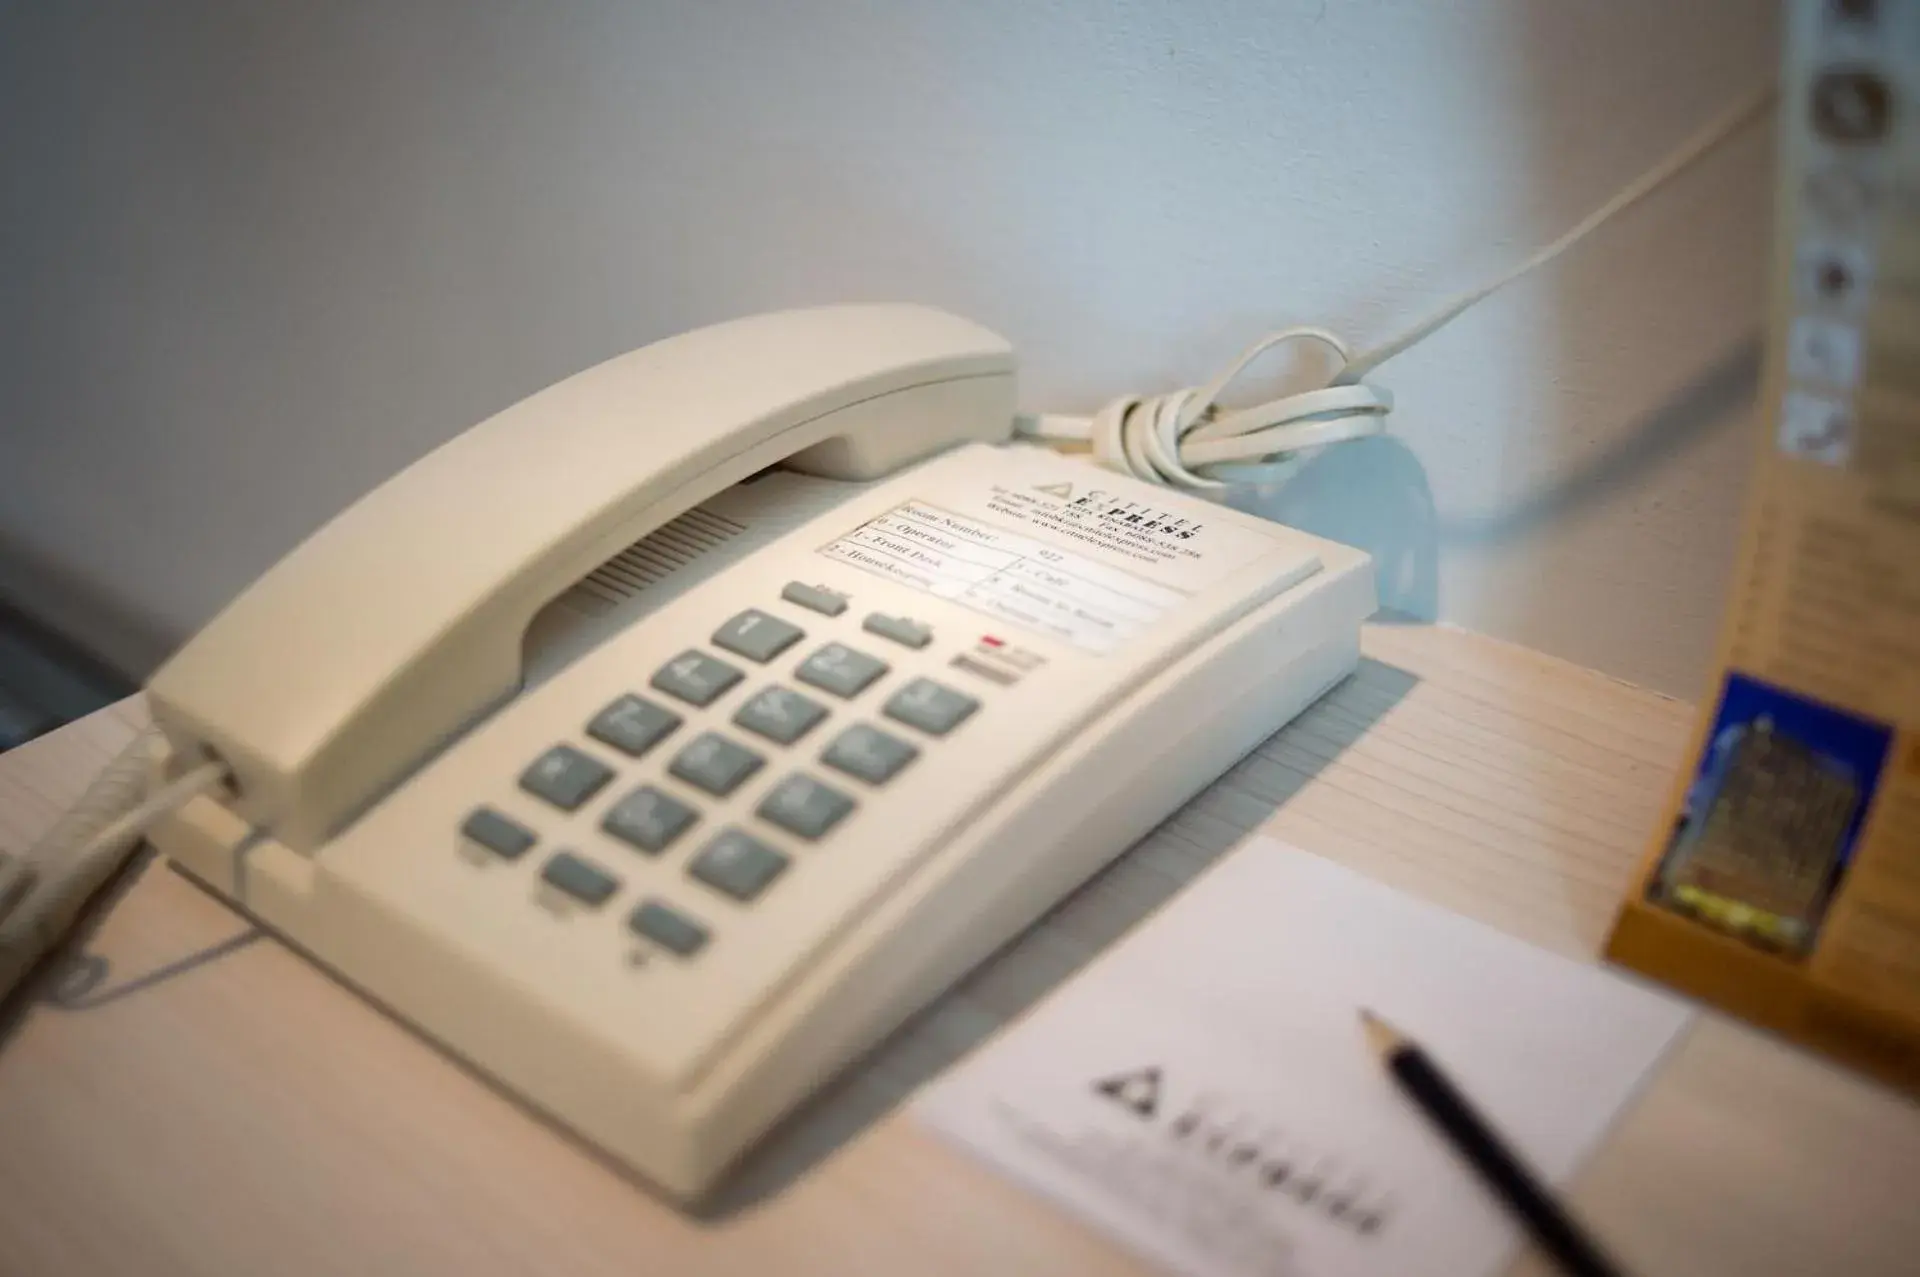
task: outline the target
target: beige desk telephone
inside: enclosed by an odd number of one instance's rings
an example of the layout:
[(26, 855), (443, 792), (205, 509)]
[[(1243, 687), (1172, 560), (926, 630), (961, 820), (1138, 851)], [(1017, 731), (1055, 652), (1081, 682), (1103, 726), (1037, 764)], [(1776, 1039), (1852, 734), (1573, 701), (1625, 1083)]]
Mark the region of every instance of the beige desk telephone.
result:
[(151, 832), (164, 855), (452, 1053), (673, 1195), (700, 1196), (768, 1126), (1349, 672), (1375, 593), (1362, 552), (1014, 442), (1014, 358), (1006, 342), (969, 322), (924, 307), (845, 306), (763, 315), (681, 335), (590, 368), (475, 426), (360, 500), (253, 585), (153, 677), (148, 692), (169, 775), (213, 756), (231, 768), (230, 788), (192, 801)]

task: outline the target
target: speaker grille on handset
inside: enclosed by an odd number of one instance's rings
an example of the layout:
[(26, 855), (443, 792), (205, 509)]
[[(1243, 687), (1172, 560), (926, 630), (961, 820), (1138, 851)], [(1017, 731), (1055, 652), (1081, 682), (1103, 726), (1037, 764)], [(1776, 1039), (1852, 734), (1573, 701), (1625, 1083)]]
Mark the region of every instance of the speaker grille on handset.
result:
[(678, 516), (606, 561), (569, 590), (564, 601), (591, 615), (599, 615), (638, 595), (641, 591), (746, 530), (745, 525), (697, 506)]

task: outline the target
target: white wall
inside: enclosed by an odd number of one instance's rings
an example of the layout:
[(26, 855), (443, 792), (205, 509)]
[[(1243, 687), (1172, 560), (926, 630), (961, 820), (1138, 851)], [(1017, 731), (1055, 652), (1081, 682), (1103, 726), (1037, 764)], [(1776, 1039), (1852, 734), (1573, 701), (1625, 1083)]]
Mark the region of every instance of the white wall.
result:
[[(1773, 67), (1773, 0), (817, 0), (813, 3), (286, 3), (0, 4), (0, 560), (8, 579), (121, 663), (142, 668), (360, 491), (478, 418), (585, 364), (686, 327), (749, 311), (836, 299), (906, 298), (946, 305), (1003, 331), (1022, 351), (1026, 407), (1087, 411), (1118, 392), (1196, 382), (1265, 327), (1318, 320), (1367, 342), (1553, 235)], [(1399, 398), (1393, 436), (1339, 453), (1262, 507), (1371, 546), (1388, 566), (1390, 601), (1689, 696), (1703, 677), (1737, 531), (1762, 289), (1770, 137), (1758, 130), (1575, 258), (1483, 308), (1382, 374)]]

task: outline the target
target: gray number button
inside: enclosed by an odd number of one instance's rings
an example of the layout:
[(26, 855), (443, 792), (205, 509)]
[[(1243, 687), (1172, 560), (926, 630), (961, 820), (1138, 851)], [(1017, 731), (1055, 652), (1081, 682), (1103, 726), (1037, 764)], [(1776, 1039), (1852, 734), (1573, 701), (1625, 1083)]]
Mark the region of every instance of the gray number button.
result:
[(740, 901), (752, 900), (787, 867), (788, 858), (740, 831), (731, 829), (724, 832), (707, 845), (691, 863), (688, 871), (692, 877)]
[(635, 909), (629, 919), (629, 926), (637, 934), (656, 943), (682, 957), (692, 956), (706, 944), (709, 934), (706, 928), (660, 901), (647, 900)]
[(822, 761), (835, 769), (877, 785), (885, 782), (917, 757), (919, 751), (914, 745), (868, 725), (858, 724), (841, 733), (823, 754)]
[(462, 825), (461, 832), (468, 839), (505, 859), (516, 859), (533, 846), (536, 840), (535, 835), (527, 829), (490, 808), (480, 807), (471, 812)]
[(830, 617), (837, 617), (846, 611), (848, 605), (844, 597), (834, 592), (798, 581), (791, 581), (783, 587), (781, 597), (786, 601)]
[(761, 756), (713, 732), (706, 732), (697, 737), (677, 755), (669, 768), (670, 774), (715, 796), (725, 796), (761, 767), (764, 761)]
[(618, 890), (619, 881), (599, 867), (569, 852), (561, 852), (549, 860), (542, 870), (542, 879), (550, 885), (591, 907), (601, 905)]
[(766, 795), (756, 809), (756, 813), (763, 819), (803, 838), (816, 839), (846, 816), (854, 807), (853, 799), (800, 773), (785, 778)]
[(980, 703), (977, 699), (926, 678), (916, 678), (904, 686), (885, 702), (883, 713), (887, 716), (936, 736), (944, 735), (977, 710)]
[(591, 757), (570, 746), (556, 745), (547, 751), (521, 774), (519, 782), (522, 788), (565, 810), (573, 811), (598, 792), (613, 776), (612, 770)]
[(748, 609), (731, 618), (712, 635), (715, 646), (764, 664), (805, 636), (799, 628), (756, 609)]
[(865, 617), (862, 629), (914, 649), (923, 648), (929, 644), (932, 636), (930, 628), (923, 623), (907, 618), (874, 613)]
[(663, 667), (652, 677), (651, 686), (695, 706), (707, 706), (744, 677), (742, 670), (694, 650), (687, 650)]
[(641, 697), (629, 694), (618, 698), (600, 711), (587, 726), (588, 735), (633, 757), (641, 756), (678, 727), (683, 721), (678, 715)]
[(793, 691), (774, 685), (761, 690), (748, 699), (735, 714), (733, 720), (739, 726), (781, 744), (792, 744), (826, 717), (828, 711), (820, 704)]
[(623, 798), (608, 811), (602, 822), (603, 830), (639, 849), (651, 853), (663, 851), (698, 818), (694, 809), (651, 786), (645, 786)]
[(829, 643), (814, 652), (794, 671), (798, 680), (844, 698), (852, 697), (883, 675), (888, 669), (886, 662), (837, 643)]

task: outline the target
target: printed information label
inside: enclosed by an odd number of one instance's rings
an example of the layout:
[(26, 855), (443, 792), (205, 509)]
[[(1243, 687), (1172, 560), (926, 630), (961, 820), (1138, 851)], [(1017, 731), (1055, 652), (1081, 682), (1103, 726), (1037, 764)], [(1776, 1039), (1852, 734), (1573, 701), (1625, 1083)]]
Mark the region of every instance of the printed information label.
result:
[(826, 556), (1056, 638), (1089, 652), (1108, 653), (1188, 597), (1186, 593), (933, 504), (911, 500), (820, 548)]
[(1155, 583), (1194, 592), (1221, 581), (1260, 558), (1272, 555), (1281, 545), (1278, 529), (1255, 528), (1220, 517), (1221, 511), (1176, 512), (1173, 502), (1150, 504), (1096, 486), (1064, 481), (1034, 485), (993, 484), (985, 491), (949, 504), (961, 513), (1040, 535), (1053, 545), (1067, 544)]

